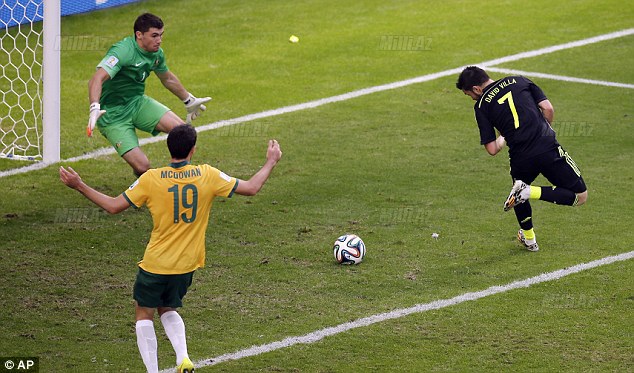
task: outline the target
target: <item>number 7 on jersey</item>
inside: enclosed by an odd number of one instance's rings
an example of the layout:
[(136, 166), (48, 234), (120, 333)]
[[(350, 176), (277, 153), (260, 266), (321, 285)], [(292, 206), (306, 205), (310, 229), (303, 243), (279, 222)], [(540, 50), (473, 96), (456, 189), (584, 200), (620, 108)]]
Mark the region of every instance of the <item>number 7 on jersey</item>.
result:
[(519, 119), (516, 108), (514, 104), (513, 96), (511, 91), (510, 91), (504, 95), (499, 99), (497, 101), (499, 105), (503, 104), (507, 100), (514, 119), (514, 127), (517, 128), (520, 126)]

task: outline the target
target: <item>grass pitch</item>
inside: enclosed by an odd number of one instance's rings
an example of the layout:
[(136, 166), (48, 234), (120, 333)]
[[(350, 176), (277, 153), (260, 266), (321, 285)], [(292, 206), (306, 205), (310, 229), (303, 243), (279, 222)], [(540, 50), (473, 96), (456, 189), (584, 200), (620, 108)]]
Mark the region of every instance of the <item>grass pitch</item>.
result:
[[(589, 204), (575, 209), (536, 202), (533, 211), (541, 252), (528, 254), (515, 241), (516, 217), (501, 210), (510, 184), (505, 156), (489, 157), (480, 146), (470, 100), (454, 87), (455, 76), (199, 134), (196, 162), (211, 164), (236, 177), (247, 178), (264, 162), (266, 139), (279, 139), (285, 155), (260, 195), (253, 198), (236, 197), (215, 203), (207, 235), (207, 267), (197, 272), (183, 309), (192, 360), (210, 358), (380, 313), (471, 292), (632, 250), (632, 185), (634, 91), (535, 78), (556, 108), (555, 125), (560, 122), (559, 139), (581, 168), (589, 188)], [(509, 2), (506, 7), (468, 2), (313, 2), (305, 1), (244, 4), (227, 1), (150, 1), (63, 20), (61, 33), (120, 39), (131, 32), (134, 17), (146, 10), (162, 16), (166, 24), (164, 46), (170, 67), (195, 95), (215, 98), (197, 125), (295, 104), (632, 27), (633, 11), (617, 1), (577, 2), (564, 8), (547, 1)], [(143, 371), (136, 346), (131, 296), (136, 267), (151, 231), (151, 218), (145, 209), (108, 216), (59, 182), (55, 167), (0, 179), (3, 195), (0, 224), (0, 306), (1, 356), (39, 356), (42, 371)], [(627, 261), (576, 274), (557, 281), (346, 332), (309, 345), (301, 345), (206, 368), (199, 371), (301, 371), (314, 372), (383, 371), (627, 371), (632, 369), (632, 261)], [(632, 84), (633, 36), (506, 64), (502, 67)], [(87, 82), (104, 50), (62, 51), (62, 159), (109, 146), (103, 137), (85, 140)], [(130, 168), (115, 155), (70, 164), (89, 184), (113, 196), (134, 181)], [(360, 234), (369, 249), (365, 262), (355, 267), (336, 266), (330, 248), (335, 239), (344, 232)], [(183, 106), (151, 77), (147, 92), (184, 116)], [(159, 325), (159, 363), (164, 369), (174, 364), (173, 352)], [(164, 141), (143, 148), (157, 167), (168, 162)], [(429, 48), (385, 47), (386, 36), (418, 41)], [(16, 163), (2, 160), (0, 169), (15, 167)], [(291, 33), (300, 36), (299, 44), (288, 43)]]

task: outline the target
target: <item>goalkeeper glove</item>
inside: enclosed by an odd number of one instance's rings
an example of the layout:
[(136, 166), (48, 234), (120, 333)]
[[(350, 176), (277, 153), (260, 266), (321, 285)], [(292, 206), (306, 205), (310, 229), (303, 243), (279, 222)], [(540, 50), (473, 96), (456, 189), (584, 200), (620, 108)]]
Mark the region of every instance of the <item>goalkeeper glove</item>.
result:
[(205, 111), (206, 107), (204, 104), (210, 101), (212, 97), (197, 98), (190, 93), (188, 98), (183, 101), (187, 110), (187, 114), (186, 121), (189, 124), (200, 115), (200, 112)]
[(100, 104), (96, 102), (95, 102), (90, 105), (90, 111), (88, 124), (86, 129), (86, 133), (88, 137), (92, 137), (92, 134), (95, 126), (98, 120), (106, 111), (100, 109)]

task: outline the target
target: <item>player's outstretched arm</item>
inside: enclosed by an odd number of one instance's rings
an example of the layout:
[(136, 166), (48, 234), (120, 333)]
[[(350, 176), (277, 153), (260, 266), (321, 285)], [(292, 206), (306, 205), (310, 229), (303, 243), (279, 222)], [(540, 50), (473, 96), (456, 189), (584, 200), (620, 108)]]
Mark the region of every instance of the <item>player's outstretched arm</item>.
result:
[(83, 182), (78, 173), (70, 167), (67, 170), (61, 165), (59, 171), (61, 181), (69, 187), (78, 191), (91, 201), (109, 213), (114, 214), (118, 213), (128, 208), (130, 205), (122, 194), (117, 197), (111, 197), (95, 190)]
[(95, 126), (98, 120), (105, 112), (105, 110), (101, 110), (100, 105), (100, 95), (101, 97), (103, 83), (110, 78), (109, 74), (102, 68), (98, 68), (97, 70), (89, 82), (89, 98), (90, 106), (89, 119), (86, 131), (87, 136), (91, 137)]
[(170, 71), (163, 72), (156, 72), (157, 77), (159, 78), (163, 86), (176, 96), (181, 100), (184, 100), (188, 98), (189, 94), (176, 75)]
[(259, 171), (246, 181), (238, 180), (238, 186), (234, 192), (241, 195), (252, 196), (258, 193), (269, 177), (273, 169), (281, 158), (282, 152), (279, 143), (275, 140), (270, 140), (268, 145), (266, 162)]
[(158, 76), (165, 88), (166, 88), (175, 95), (182, 100), (186, 108), (187, 112), (186, 122), (189, 124), (200, 115), (201, 112), (206, 110), (206, 106), (204, 104), (210, 101), (212, 97), (197, 98), (187, 91), (175, 74), (170, 71), (157, 73)]
[(201, 112), (206, 110), (206, 106), (204, 104), (210, 101), (212, 97), (197, 98), (187, 91), (175, 74), (170, 71), (157, 73), (158, 76), (165, 88), (166, 88), (184, 102), (187, 111), (186, 122), (189, 124), (200, 115)]

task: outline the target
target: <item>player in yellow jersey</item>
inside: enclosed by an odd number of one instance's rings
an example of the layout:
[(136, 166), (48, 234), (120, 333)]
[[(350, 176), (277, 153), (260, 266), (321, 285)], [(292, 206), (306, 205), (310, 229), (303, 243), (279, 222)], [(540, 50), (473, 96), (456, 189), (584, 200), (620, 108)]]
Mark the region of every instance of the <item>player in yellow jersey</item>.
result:
[(178, 372), (192, 372), (194, 367), (187, 353), (184, 323), (177, 311), (192, 281), (193, 273), (205, 263), (205, 235), (212, 203), (215, 197), (231, 197), (234, 193), (251, 196), (259, 192), (282, 155), (278, 141), (269, 140), (266, 163), (248, 180), (240, 180), (229, 176), (217, 169), (206, 164), (192, 166), (190, 162), (194, 153), (197, 134), (191, 125), (182, 125), (174, 128), (168, 135), (167, 144), (172, 159), (169, 166), (148, 170), (124, 192), (116, 197), (106, 195), (85, 184), (77, 173), (71, 168), (59, 167), (60, 178), (64, 184), (78, 191), (95, 204), (112, 214), (119, 213), (131, 206), (138, 208), (146, 204), (153, 218), (153, 230), (143, 258), (139, 263), (139, 269), (134, 287), (137, 344), (148, 372), (158, 372), (157, 344), (153, 321), (154, 314), (157, 310), (162, 323), (176, 353)]

